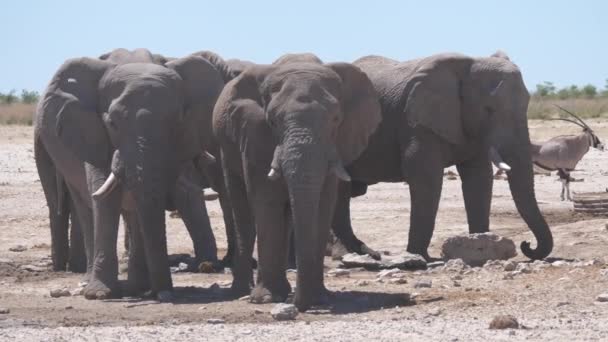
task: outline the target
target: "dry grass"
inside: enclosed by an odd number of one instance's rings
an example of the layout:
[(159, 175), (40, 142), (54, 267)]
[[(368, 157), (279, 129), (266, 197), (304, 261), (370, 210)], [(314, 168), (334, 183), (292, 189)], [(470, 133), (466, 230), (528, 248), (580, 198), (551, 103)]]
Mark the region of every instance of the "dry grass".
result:
[(545, 119), (559, 117), (565, 115), (559, 109), (555, 107), (556, 104), (584, 118), (593, 118), (608, 117), (608, 98), (606, 97), (591, 99), (585, 99), (581, 98), (575, 99), (547, 99), (532, 97), (528, 109), (528, 119)]
[[(554, 105), (556, 104), (565, 108), (579, 115), (584, 118), (593, 118), (608, 117), (608, 98), (584, 99), (567, 99), (563, 100), (557, 99), (547, 99), (532, 97), (528, 109), (528, 115), (529, 119), (546, 119), (563, 115)], [(15, 103), (10, 105), (4, 104), (0, 104), (0, 125), (31, 125), (36, 105), (32, 104)]]
[(0, 125), (32, 125), (33, 115), (35, 111), (36, 104), (14, 103), (16, 104), (0, 104)]

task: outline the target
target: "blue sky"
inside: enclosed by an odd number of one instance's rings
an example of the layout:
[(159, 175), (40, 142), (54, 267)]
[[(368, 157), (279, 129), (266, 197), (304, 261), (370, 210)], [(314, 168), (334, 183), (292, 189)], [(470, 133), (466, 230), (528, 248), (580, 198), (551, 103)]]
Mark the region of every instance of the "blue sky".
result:
[(79, 56), (97, 56), (116, 47), (134, 48), (143, 47), (168, 56), (180, 56), (202, 49), (212, 50), (227, 58), (238, 58), (266, 64), (286, 52), (313, 52), (326, 61), (351, 61), (367, 54), (377, 54), (401, 60), (449, 51), (484, 57), (499, 49), (506, 51), (522, 70), (528, 89), (543, 81), (552, 81), (558, 86), (590, 83), (603, 88), (608, 77), (608, 1), (521, 0), (399, 1), (322, 1), (312, 0), (298, 1), (151, 1), (63, 1), (6, 0), (0, 14), (0, 30), (2, 37), (0, 56), (0, 92), (23, 88), (42, 91), (57, 67), (66, 59)]

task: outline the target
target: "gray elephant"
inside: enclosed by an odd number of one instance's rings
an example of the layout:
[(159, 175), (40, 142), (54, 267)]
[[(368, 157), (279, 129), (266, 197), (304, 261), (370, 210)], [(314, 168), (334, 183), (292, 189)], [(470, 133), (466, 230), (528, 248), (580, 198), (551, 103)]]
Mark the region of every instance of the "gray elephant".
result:
[(122, 209), (126, 221), (133, 231), (130, 247), (128, 286), (129, 292), (137, 294), (150, 290), (164, 300), (172, 288), (167, 253), (164, 213), (176, 183), (186, 170), (211, 162), (209, 155), (205, 151), (204, 125), (224, 84), (222, 77), (215, 67), (202, 57), (191, 56), (167, 62), (166, 66), (149, 63), (133, 63), (118, 65), (109, 61), (87, 58), (79, 58), (66, 61), (55, 74), (38, 105), (35, 120), (35, 158), (52, 162), (56, 174), (60, 174), (67, 187), (84, 236), (89, 282), (85, 290), (85, 296), (90, 299), (107, 297), (118, 294), (116, 243), (119, 216)]
[[(69, 211), (69, 207), (65, 204), (71, 199), (60, 174), (56, 173), (52, 161), (38, 155), (36, 160), (42, 185), (47, 199), (51, 229), (52, 242), (51, 243), (53, 267), (57, 271), (68, 269), (74, 272), (86, 272), (86, 258), (79, 226), (74, 210)], [(170, 196), (167, 209), (178, 211), (186, 226), (193, 243), (195, 258), (192, 267), (205, 271), (212, 271), (222, 266), (217, 263), (217, 248), (204, 202), (201, 196), (202, 188), (208, 187), (210, 182), (193, 164), (184, 169)], [(161, 55), (153, 54), (147, 49), (126, 50), (122, 48), (118, 48), (102, 55), (98, 58), (117, 64), (140, 63), (152, 63), (162, 65), (176, 58), (167, 58)], [(200, 134), (205, 137), (211, 136), (211, 115), (210, 111), (201, 126), (206, 131)], [(129, 223), (126, 219), (127, 215), (122, 215), (125, 222), (125, 247), (128, 251), (129, 241)], [(72, 232), (69, 236), (68, 243), (68, 215), (72, 221)], [(219, 162), (207, 167), (219, 169)], [(231, 227), (231, 219), (226, 219), (226, 227)], [(218, 176), (221, 180), (221, 172), (215, 172)], [(216, 59), (221, 62), (218, 55)], [(222, 200), (224, 206), (228, 205)]]
[[(377, 96), (368, 78), (358, 68), (346, 63), (323, 64), (318, 58), (309, 54), (286, 55), (272, 65), (249, 66), (237, 77), (226, 85), (214, 109), (213, 122), (214, 133), (220, 145), (222, 163), (227, 189), (232, 203), (238, 242), (232, 289), (238, 295), (251, 293), (251, 302), (284, 301), (291, 290), (285, 274), (287, 260), (289, 227), (293, 227), (296, 239), (295, 250), (298, 261), (297, 285), (294, 301), (299, 310), (305, 310), (322, 299), (326, 291), (323, 281), (323, 256), (331, 221), (338, 179), (350, 180), (343, 166), (356, 158), (366, 145), (368, 138), (378, 125), (380, 118), (380, 108)], [(257, 234), (259, 262), (257, 284), (251, 291), (252, 274), (251, 258), (256, 230)]]
[[(433, 232), (442, 186), (444, 168), (455, 164), (461, 177), (464, 201), (470, 233), (488, 232), (493, 180), (491, 162), (508, 172), (509, 185), (517, 209), (537, 240), (536, 249), (531, 249), (529, 242), (521, 242), (522, 253), (532, 259), (542, 259), (549, 255), (553, 246), (552, 234), (539, 209), (535, 196), (527, 117), (529, 95), (517, 66), (502, 52), (486, 58), (473, 58), (457, 54), (441, 54), (407, 62), (399, 62), (379, 56), (364, 57), (354, 62), (370, 77), (380, 97), (383, 121), (370, 140), (368, 147), (356, 161), (346, 168), (357, 185), (381, 182), (408, 182), (411, 199), (411, 207), (408, 251), (430, 258), (427, 251)], [(333, 224), (335, 230), (358, 241), (354, 236), (349, 216), (350, 184), (341, 183)]]

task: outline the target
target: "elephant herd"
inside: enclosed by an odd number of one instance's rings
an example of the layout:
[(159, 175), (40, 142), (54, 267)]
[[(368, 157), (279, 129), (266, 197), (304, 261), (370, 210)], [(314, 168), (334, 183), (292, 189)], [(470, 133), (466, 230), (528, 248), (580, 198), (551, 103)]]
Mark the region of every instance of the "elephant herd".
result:
[[(532, 260), (546, 258), (553, 248), (552, 235), (536, 203), (527, 119), (528, 94), (519, 69), (503, 52), (479, 59), (457, 54), (441, 54), (404, 62), (371, 55), (349, 63), (325, 63), (312, 54), (286, 54), (267, 66), (240, 60), (225, 60), (212, 52), (202, 51), (180, 58), (168, 58), (142, 49), (130, 51), (120, 48), (97, 58), (68, 59), (53, 76), (35, 112), (35, 160), (49, 209), (54, 269), (86, 272), (85, 298), (100, 299), (124, 295), (152, 294), (162, 301), (171, 300), (172, 285), (166, 239), (165, 210), (178, 210), (193, 240), (196, 260), (211, 269), (230, 265), (233, 276), (232, 289), (235, 296), (250, 295), (251, 302), (285, 301), (292, 289), (285, 275), (291, 255), (298, 268), (294, 303), (300, 311), (323, 302), (327, 294), (323, 278), (323, 260), (330, 230), (348, 251), (381, 257), (353, 234), (350, 217), (350, 199), (365, 193), (368, 185), (380, 182), (408, 182), (411, 199), (410, 229), (407, 251), (431, 259), (427, 251), (433, 234), (445, 167), (456, 165), (462, 180), (464, 204), (471, 233), (488, 232), (492, 186), (492, 163), (509, 173), (509, 184), (515, 205), (537, 240), (535, 249), (523, 241), (521, 251)], [(213, 188), (218, 194), (228, 237), (228, 251), (224, 260), (217, 260), (217, 249), (202, 195), (203, 188)], [(128, 278), (123, 287), (118, 281), (117, 232), (121, 215), (128, 230)], [(254, 283), (252, 254), (256, 237), (258, 250), (257, 278)]]

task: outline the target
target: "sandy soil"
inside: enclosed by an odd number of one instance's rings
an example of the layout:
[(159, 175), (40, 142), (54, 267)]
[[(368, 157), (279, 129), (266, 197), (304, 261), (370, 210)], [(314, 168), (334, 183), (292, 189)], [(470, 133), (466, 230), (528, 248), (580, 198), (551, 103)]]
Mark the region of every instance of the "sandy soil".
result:
[[(347, 277), (326, 277), (327, 287), (335, 292), (331, 306), (301, 314), (293, 322), (275, 322), (269, 313), (273, 306), (229, 300), (230, 274), (203, 274), (179, 273), (173, 275), (177, 295), (174, 304), (164, 304), (132, 299), (101, 301), (89, 301), (80, 296), (50, 298), (49, 290), (63, 287), (74, 288), (82, 276), (75, 274), (49, 272), (50, 238), (46, 207), (33, 160), (31, 127), (2, 126), (0, 131), (0, 307), (11, 311), (0, 315), (0, 340), (121, 340), (181, 340), (188, 338), (207, 340), (321, 340), (348, 341), (372, 338), (380, 340), (546, 340), (608, 340), (608, 305), (597, 301), (597, 296), (608, 291), (607, 218), (574, 213), (571, 203), (559, 201), (561, 185), (555, 176), (536, 176), (536, 193), (542, 210), (554, 233), (555, 247), (552, 258), (576, 259), (561, 266), (533, 264), (530, 272), (509, 277), (502, 267), (450, 271), (440, 267), (426, 271), (406, 272), (404, 284), (376, 281), (377, 273), (353, 269)], [(352, 213), (356, 234), (374, 248), (391, 253), (403, 251), (407, 242), (409, 207), (409, 193), (405, 184), (381, 184), (370, 188), (368, 194), (354, 200)], [(448, 237), (467, 232), (467, 227), (459, 181), (446, 179), (430, 255), (439, 256), (439, 246)], [(516, 211), (505, 180), (496, 180), (494, 186), (491, 225), (492, 231), (514, 240), (516, 244), (533, 238)], [(592, 149), (572, 175), (585, 181), (572, 183), (571, 189), (578, 192), (601, 191), (608, 186), (608, 155)], [(192, 253), (191, 243), (181, 220), (167, 216), (170, 254)], [(533, 139), (544, 139), (561, 133), (576, 133), (579, 128), (557, 122), (531, 122), (530, 127)], [(217, 202), (207, 202), (219, 248), (225, 248), (226, 242), (221, 211)], [(523, 329), (489, 330), (489, 323), (498, 313), (516, 316)], [(608, 122), (590, 122), (600, 137), (608, 137)], [(431, 288), (416, 288), (419, 280), (432, 280)], [(339, 264), (327, 258), (326, 265), (328, 271)], [(26, 251), (14, 252), (8, 249), (23, 244)], [(211, 324), (208, 319), (221, 319), (225, 323)], [(24, 265), (33, 265), (38, 271), (24, 270)], [(515, 261), (526, 261), (520, 254)]]

